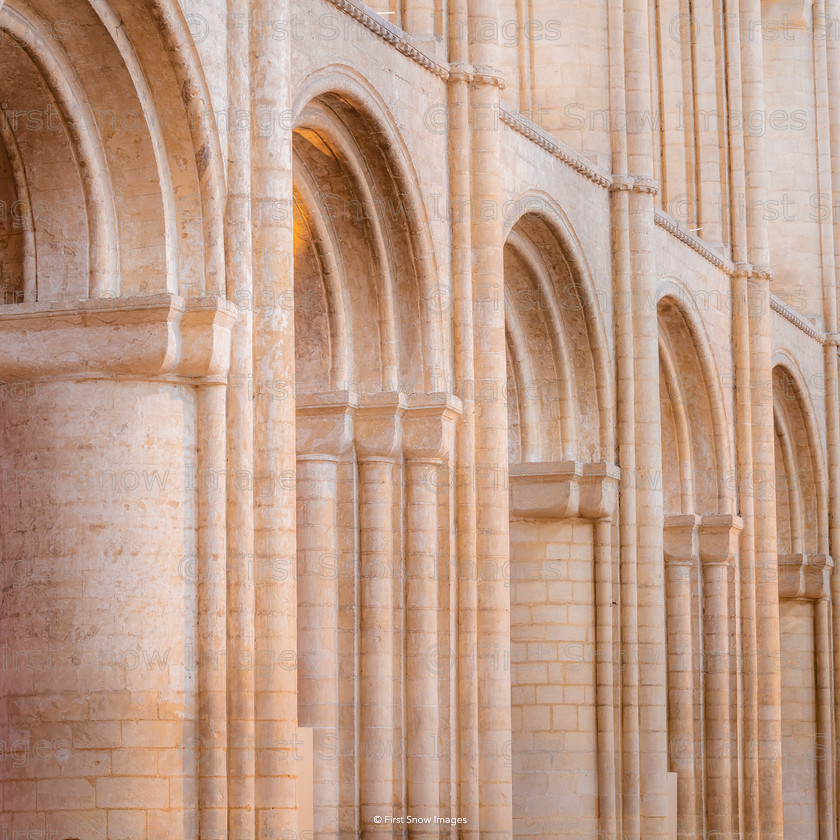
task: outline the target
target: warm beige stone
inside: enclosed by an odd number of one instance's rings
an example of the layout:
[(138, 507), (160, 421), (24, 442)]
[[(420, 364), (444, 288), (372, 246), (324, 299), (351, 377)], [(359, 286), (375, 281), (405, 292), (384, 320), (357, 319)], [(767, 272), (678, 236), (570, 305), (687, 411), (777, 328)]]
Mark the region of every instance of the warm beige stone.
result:
[[(0, 0), (0, 830), (63, 840), (277, 840), (299, 834), (297, 807), (313, 795), (315, 839), (671, 838), (674, 782), (679, 836), (836, 839), (840, 653), (840, 406), (837, 259), (840, 252), (840, 0), (692, 3), (675, 0), (375, 0), (201, 0)], [(301, 791), (298, 725), (313, 729), (313, 791)]]

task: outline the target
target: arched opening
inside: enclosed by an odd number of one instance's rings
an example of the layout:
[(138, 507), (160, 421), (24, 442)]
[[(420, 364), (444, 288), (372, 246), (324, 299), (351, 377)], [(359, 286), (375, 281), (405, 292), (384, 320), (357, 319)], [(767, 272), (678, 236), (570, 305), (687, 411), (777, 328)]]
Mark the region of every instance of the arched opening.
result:
[(431, 261), (419, 229), (417, 200), (393, 130), (359, 85), (351, 92), (330, 90), (319, 92), (299, 109), (294, 135), (296, 396), (297, 400), (298, 712), (300, 724), (315, 731), (315, 836), (365, 832), (381, 814), (446, 812), (449, 799), (447, 746), (451, 715), (448, 670), (431, 670), (422, 658), (449, 639), (449, 483), (440, 479), (450, 464), (453, 405), (434, 388), (443, 389), (445, 352), (438, 320), (441, 313), (430, 306)]
[(730, 640), (737, 630), (730, 604), (735, 596), (734, 565), (740, 521), (734, 514), (734, 502), (725, 482), (731, 462), (718, 378), (700, 322), (681, 286), (672, 283), (658, 302), (662, 447), (667, 648), (669, 771), (677, 774), (677, 812), (680, 831), (690, 836), (731, 831), (731, 779), (729, 707)]
[(190, 297), (220, 290), (224, 279), (220, 200), (208, 202), (207, 193), (221, 194), (218, 144), (193, 135), (193, 125), (206, 124), (209, 110), (200, 93), (206, 89), (200, 69), (173, 65), (169, 30), (149, 30), (146, 5), (116, 11), (108, 0), (38, 11), (12, 0), (0, 7), (0, 171), (6, 220), (0, 219), (0, 275), (7, 303), (158, 294), (169, 290)]
[(794, 362), (783, 357), (773, 369), (775, 444), (775, 475), (768, 478), (775, 483), (779, 580), (783, 804), (785, 837), (820, 838), (822, 814), (830, 805), (822, 799), (828, 795), (821, 787), (830, 772), (821, 745), (830, 741), (830, 709), (826, 708), (823, 682), (828, 679), (831, 666), (829, 656), (828, 598), (832, 564), (828, 554), (826, 483), (824, 461), (813, 408)]
[[(612, 565), (612, 509), (588, 505), (589, 492), (616, 481), (617, 472), (611, 463), (612, 422), (604, 401), (609, 374), (600, 319), (580, 252), (562, 215), (549, 205), (520, 217), (508, 235), (504, 253), (508, 381), (508, 421), (511, 501), (510, 552), (513, 807), (515, 836), (599, 836), (599, 798), (606, 782), (598, 777), (598, 730), (605, 722), (596, 720), (596, 648), (604, 630), (595, 603), (596, 558)], [(566, 800), (558, 795), (563, 792), (576, 794)]]
[[(62, 666), (44, 668), (37, 681), (21, 669), (5, 669), (0, 684), (0, 703), (18, 707), (17, 718), (3, 718), (0, 737), (5, 744), (43, 719), (46, 707), (65, 729), (66, 755), (17, 769), (14, 776), (33, 793), (37, 786), (60, 787), (74, 765), (79, 789), (92, 793), (106, 761), (90, 760), (85, 733), (104, 715), (114, 723), (149, 721), (165, 708), (166, 723), (146, 734), (144, 749), (169, 756), (166, 827), (155, 821), (158, 803), (139, 793), (149, 778), (132, 741), (113, 739), (107, 761), (131, 795), (136, 823), (152, 833), (189, 832), (198, 808), (195, 778), (208, 775), (208, 761), (196, 770), (196, 750), (191, 737), (206, 721), (207, 693), (196, 678), (203, 618), (202, 583), (185, 570), (206, 547), (207, 494), (194, 481), (197, 460), (224, 465), (223, 412), (198, 410), (208, 370), (225, 375), (224, 353), (218, 351), (232, 316), (225, 305), (211, 306), (185, 327), (184, 304), (163, 293), (201, 294), (212, 289), (205, 283), (203, 209), (190, 219), (190, 202), (214, 176), (210, 146), (198, 157), (190, 136), (186, 95), (194, 102), (203, 84), (200, 71), (182, 67), (180, 84), (171, 53), (147, 3), (92, 2), (70, 3), (9, 1), (0, 4), (0, 303), (8, 349), (19, 343), (24, 366), (4, 354), (0, 472), (16, 476), (15, 492), (0, 497), (0, 547), (5, 571), (14, 563), (37, 571), (1, 587), (0, 637), (51, 650)], [(62, 834), (81, 837), (91, 830), (89, 811), (74, 810), (62, 817)], [(3, 813), (15, 821), (37, 808), (31, 797), (4, 803)], [(142, 668), (139, 638), (155, 665)], [(97, 581), (94, 598), (84, 580)], [(224, 528), (222, 515), (215, 520), (215, 533)]]

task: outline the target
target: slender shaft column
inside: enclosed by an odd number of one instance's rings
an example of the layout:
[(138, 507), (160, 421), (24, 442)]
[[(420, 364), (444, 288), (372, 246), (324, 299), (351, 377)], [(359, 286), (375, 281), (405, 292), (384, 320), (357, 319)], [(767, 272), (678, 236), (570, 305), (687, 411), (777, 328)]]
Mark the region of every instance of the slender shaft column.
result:
[[(745, 135), (745, 158), (748, 258), (753, 267), (747, 282), (750, 318), (750, 345), (751, 355), (755, 565), (758, 712), (757, 729), (759, 820), (763, 840), (781, 840), (783, 831), (781, 738), (781, 676), (778, 666), (780, 651), (776, 520), (774, 430), (772, 394), (772, 348), (770, 330), (769, 240), (764, 210), (767, 192), (767, 178), (763, 133), (749, 130)], [(761, 19), (761, 3), (757, 0), (740, 0), (743, 110), (746, 114), (765, 113), (762, 42), (753, 29), (756, 21)]]
[(452, 0), (449, 4), (449, 41), (450, 57), (448, 143), (449, 164), (452, 296), (454, 301), (453, 322), (455, 389), (463, 401), (463, 413), (456, 432), (456, 479), (455, 494), (458, 574), (457, 593), (457, 620), (458, 778), (457, 797), (459, 814), (467, 820), (462, 832), (462, 840), (476, 840), (479, 831), (478, 743), (477, 594), (474, 354), (471, 221), (470, 204), (471, 132), (469, 82), (472, 78), (469, 56), (467, 0)]
[(719, 124), (724, 117), (718, 105), (716, 89), (717, 81), (714, 4), (710, 2), (693, 3), (694, 26), (690, 27), (694, 55), (695, 77), (695, 107), (694, 114), (697, 151), (697, 183), (700, 236), (715, 248), (722, 248), (722, 223), (720, 144)]
[(511, 676), (505, 665), (510, 655), (510, 582), (504, 578), (509, 564), (509, 505), (507, 480), (508, 458), (506, 388), (507, 381), (504, 306), (503, 213), (485, 213), (488, 207), (498, 207), (502, 193), (501, 176), (502, 169), (499, 116), (501, 79), (498, 46), (499, 25), (487, 26), (489, 20), (498, 24), (500, 9), (495, 0), (470, 0), (470, 58), (475, 70), (471, 92), (472, 158), (472, 220), (474, 329), (476, 401), (477, 554), (488, 573), (478, 580), (478, 634), (479, 830), (500, 839), (512, 836), (512, 767), (507, 754), (511, 730)]
[[(433, 484), (441, 462), (411, 457), (406, 464), (406, 673), (405, 694), (407, 728), (406, 735), (407, 813), (420, 818), (433, 818), (440, 813), (440, 729), (437, 675), (429, 666), (429, 653), (436, 646), (437, 630), (438, 584), (437, 580), (438, 502), (436, 489)], [(432, 825), (412, 824), (408, 828), (408, 836), (414, 838), (431, 838), (440, 836), (439, 828)]]
[(730, 678), (731, 664), (729, 600), (730, 580), (743, 523), (739, 517), (723, 514), (704, 516), (699, 528), (699, 546), (703, 577), (703, 625), (705, 678), (704, 693), (706, 795), (706, 829), (710, 836), (728, 836), (732, 829), (731, 699), (730, 692)]
[[(274, 661), (291, 643), (297, 633), (295, 555), (295, 367), (294, 308), (286, 304), (293, 294), (292, 135), (277, 118), (266, 129), (252, 132), (252, 160), (253, 264), (255, 297), (254, 350), (255, 420), (255, 634), (256, 662)], [(255, 674), (256, 826), (257, 836), (276, 837), (297, 830), (297, 690), (295, 669), (259, 668)], [(288, 114), (291, 108), (289, 40), (276, 38), (275, 21), (289, 19), (289, 0), (255, 0), (251, 5), (251, 114)]]
[(630, 265), (629, 194), (632, 184), (628, 171), (626, 119), (624, 23), (623, 0), (616, 0), (607, 7), (609, 33), (610, 75), (611, 144), (613, 179), (611, 190), (611, 216), (617, 393), (617, 455), (621, 473), (619, 499), (620, 614), (621, 684), (620, 778), (617, 834), (631, 840), (640, 840), (640, 823), (639, 711), (638, 706), (639, 680), (638, 647), (638, 603), (636, 557), (636, 479), (634, 346)]
[(699, 647), (692, 628), (692, 601), (693, 575), (698, 559), (698, 528), (701, 517), (691, 514), (670, 516), (665, 519), (664, 554), (666, 567), (667, 607), (669, 740), (670, 765), (678, 775), (678, 821), (681, 835), (691, 838), (697, 837), (698, 789), (695, 771), (697, 753), (694, 728), (694, 683), (697, 667)]
[(620, 472), (613, 464), (586, 464), (580, 490), (580, 515), (593, 520), (593, 535), (595, 570), (596, 646), (596, 711), (598, 746), (598, 776), (600, 837), (611, 838), (616, 836), (618, 820), (616, 794), (618, 754), (615, 727), (615, 668), (617, 649), (614, 632), (615, 616), (614, 602), (615, 562), (613, 534)]
[[(736, 267), (732, 275), (732, 334), (735, 389), (735, 437), (737, 462), (739, 511), (744, 522), (736, 577), (735, 598), (740, 611), (740, 643), (739, 658), (742, 665), (737, 670), (736, 684), (740, 690), (742, 711), (739, 734), (739, 756), (741, 771), (740, 827), (746, 836), (757, 836), (759, 829), (757, 742), (758, 693), (756, 655), (754, 506), (753, 490), (750, 325), (747, 283), (750, 272), (747, 229), (745, 154), (743, 126), (731, 125), (729, 133), (730, 145), (730, 192), (729, 196), (732, 254)], [(727, 84), (730, 110), (743, 112), (741, 64), (741, 36), (738, 0), (732, 0), (731, 14), (725, 15)]]
[[(252, 243), (250, 186), (251, 139), (249, 131), (243, 130), (238, 120), (228, 120), (228, 193), (225, 220), (225, 244), (227, 297), (237, 303), (237, 319), (233, 327), (227, 410), (228, 501), (227, 512), (228, 580), (227, 602), (228, 688), (228, 829), (231, 840), (253, 840), (255, 832), (254, 741), (254, 668), (233, 666), (237, 661), (254, 662), (254, 492), (249, 483), (238, 480), (254, 470), (253, 308)], [(241, 59), (249, 50), (249, 0), (228, 0), (228, 93), (231, 113), (250, 112), (250, 81), (248, 64)]]
[(314, 831), (318, 840), (338, 837), (338, 757), (335, 750), (338, 737), (338, 648), (337, 644), (338, 588), (335, 559), (338, 553), (336, 509), (338, 457), (318, 454), (298, 456), (297, 466), (298, 658), (298, 704), (300, 725), (313, 728), (314, 765)]
[(661, 474), (661, 421), (659, 405), (659, 357), (657, 316), (655, 302), (655, 267), (653, 249), (654, 221), (653, 145), (651, 132), (645, 116), (651, 107), (649, 8), (647, 0), (624, 0), (628, 172), (633, 178), (633, 187), (628, 197), (630, 260), (634, 346), (637, 537), (640, 783), (641, 797), (641, 837), (665, 838), (667, 818), (667, 727), (666, 644), (661, 628), (666, 624), (663, 556), (663, 504)]
[(198, 454), (198, 547), (199, 569), (198, 592), (198, 637), (199, 659), (198, 678), (199, 700), (198, 727), (200, 747), (199, 776), (199, 835), (210, 840), (227, 840), (227, 737), (226, 669), (222, 664), (226, 659), (226, 605), (225, 416), (226, 386), (220, 383), (207, 385), (198, 389), (197, 412)]
[(412, 824), (408, 826), (408, 837), (426, 840), (441, 837), (440, 827), (433, 824), (435, 817), (440, 816), (441, 786), (441, 766), (440, 694), (438, 672), (431, 665), (438, 638), (439, 542), (438, 510), (439, 506), (438, 477), (452, 449), (456, 411), (445, 395), (431, 395), (414, 400), (404, 420), (404, 451), (406, 459), (406, 573), (405, 611), (406, 631), (406, 674), (405, 685), (407, 761), (407, 813), (414, 817), (431, 819), (432, 824)]
[(348, 391), (299, 398), (297, 402), (297, 572), (298, 594), (297, 634), (298, 646), (298, 707), (301, 725), (313, 728), (314, 769), (314, 828), (316, 840), (336, 840), (339, 830), (339, 755), (338, 566), (337, 559), (339, 551), (337, 509), (339, 460), (352, 443), (354, 414), (357, 402), (356, 395)]
[[(840, 214), (835, 211), (832, 220), (833, 228), (834, 272), (827, 282), (825, 315), (827, 338), (825, 348), (827, 445), (829, 484), (829, 552), (836, 557), (840, 556), (840, 406), (838, 358), (838, 347), (840, 340), (837, 315), (840, 286), (837, 273), (840, 269)], [(840, 42), (835, 34), (840, 23), (840, 0), (817, 0), (818, 7), (822, 10), (827, 83), (830, 160), (832, 207), (836, 207), (836, 203), (840, 194)], [(840, 683), (840, 577), (835, 572), (831, 577), (831, 603), (829, 610), (832, 627), (834, 719), (831, 741), (833, 753), (835, 788), (840, 784), (840, 752), (837, 748), (834, 735), (840, 731), (840, 705), (837, 700)], [(840, 837), (840, 807), (835, 812), (835, 830)]]
[(815, 603), (815, 668), (817, 719), (817, 741), (819, 804), (820, 815), (819, 836), (828, 840), (837, 840), (833, 744), (833, 717), (834, 713), (832, 683), (833, 660), (831, 642), (831, 604), (829, 598), (830, 582), (826, 581), (823, 595)]
[(371, 398), (357, 411), (355, 431), (359, 484), (360, 584), (360, 742), (359, 779), (361, 816), (361, 836), (363, 840), (393, 836), (393, 826), (374, 822), (375, 818), (393, 814), (395, 798), (395, 749), (394, 610), (393, 596), (394, 552), (393, 487), (396, 457), (400, 447), (405, 400), (401, 395), (386, 393)]

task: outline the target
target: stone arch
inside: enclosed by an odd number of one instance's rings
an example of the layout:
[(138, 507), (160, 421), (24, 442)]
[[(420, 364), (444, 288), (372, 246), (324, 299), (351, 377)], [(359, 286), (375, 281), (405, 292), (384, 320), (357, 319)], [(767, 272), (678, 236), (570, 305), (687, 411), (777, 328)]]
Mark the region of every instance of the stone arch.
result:
[(825, 698), (819, 688), (822, 677), (831, 668), (825, 653), (831, 649), (828, 603), (833, 565), (829, 553), (826, 467), (816, 415), (807, 384), (793, 355), (783, 348), (774, 352), (772, 374), (774, 422), (775, 474), (765, 479), (775, 484), (778, 578), (781, 689), (783, 812), (785, 833), (794, 836), (817, 836), (820, 815), (830, 806), (820, 785), (820, 755), (814, 744), (831, 713), (825, 709)]
[(733, 455), (718, 371), (711, 350), (711, 345), (691, 294), (680, 282), (671, 278), (660, 284), (656, 296), (659, 331), (660, 361), (660, 393), (663, 421), (663, 444), (670, 447), (671, 455), (663, 460), (663, 485), (666, 513), (730, 514), (735, 512), (734, 492), (727, 482), (733, 468)]
[[(320, 204), (320, 216), (329, 216), (331, 229), (344, 243), (354, 240), (365, 245), (365, 254), (343, 250), (344, 275), (352, 285), (354, 277), (367, 277), (370, 291), (375, 290), (379, 341), (371, 342), (369, 316), (372, 305), (361, 288), (348, 287), (347, 340), (355, 345), (349, 376), (366, 390), (399, 390), (418, 393), (444, 390), (443, 383), (452, 380), (448, 334), (443, 321), (449, 309), (440, 302), (447, 297), (430, 236), (428, 216), (408, 150), (383, 99), (361, 75), (342, 65), (329, 65), (308, 77), (297, 92), (292, 109), (295, 132), (295, 162), (298, 173), (306, 166), (313, 175), (319, 157), (325, 177), (313, 177), (310, 182), (319, 185), (317, 192), (310, 190), (310, 199)], [(370, 368), (370, 358), (378, 358), (381, 372), (378, 383)], [(332, 157), (332, 171), (328, 172), (327, 156)], [(297, 214), (308, 212), (298, 203)]]
[[(443, 392), (452, 380), (439, 287), (425, 212), (407, 151), (385, 106), (363, 78), (332, 66), (308, 78), (293, 105), (294, 273), (297, 478), (298, 715), (302, 725), (314, 728), (316, 742), (333, 737), (345, 755), (356, 756), (356, 772), (322, 754), (315, 760), (315, 831), (352, 833), (369, 818), (371, 796), (390, 812), (394, 773), (405, 774), (407, 797), (417, 796), (414, 770), (406, 748), (404, 766), (355, 750), (370, 737), (398, 738), (400, 703), (406, 704), (404, 738), (409, 743), (436, 724), (416, 720), (410, 709), (416, 704), (419, 681), (407, 679), (414, 635), (406, 629), (405, 655), (394, 649), (394, 628), (446, 613), (444, 604), (438, 609), (438, 591), (446, 576), (419, 579), (418, 531), (427, 526), (434, 534), (442, 498), (428, 494), (428, 476), (447, 463), (451, 445), (444, 433), (459, 409)], [(381, 703), (385, 683), (406, 678), (405, 699), (374, 710), (370, 697)], [(339, 714), (339, 695), (354, 695), (363, 710), (355, 721)], [(321, 564), (325, 556), (339, 558), (332, 577), (325, 578)], [(438, 440), (417, 429), (433, 427), (437, 418)], [(392, 535), (405, 533), (405, 546), (398, 547)], [(348, 651), (358, 627), (359, 641), (354, 654)], [(416, 516), (419, 503), (427, 513), (421, 523)], [(426, 536), (424, 552), (437, 536)]]
[(774, 356), (773, 381), (774, 416), (776, 439), (776, 492), (777, 502), (778, 548), (780, 554), (828, 554), (828, 504), (825, 460), (814, 407), (803, 375), (793, 356), (785, 351), (778, 351)]
[[(515, 205), (524, 211), (507, 226), (505, 253), (505, 305), (507, 330), (509, 380), (513, 386), (510, 393), (509, 418), (511, 460), (546, 462), (575, 459), (587, 462), (613, 459), (614, 438), (609, 350), (592, 279), (579, 241), (563, 211), (545, 194), (533, 191), (524, 194)], [(532, 384), (528, 390), (522, 386), (526, 380)]]
[[(730, 602), (734, 594), (732, 573), (741, 521), (735, 514), (734, 495), (726, 482), (732, 468), (732, 457), (719, 378), (708, 339), (691, 293), (680, 281), (669, 277), (657, 288), (656, 301), (660, 365), (660, 399), (662, 442), (663, 541), (667, 635), (668, 738), (686, 746), (669, 756), (669, 769), (677, 774), (677, 814), (688, 836), (698, 834), (716, 818), (707, 804), (727, 801), (726, 762), (730, 712), (721, 698), (728, 697), (728, 672), (715, 666), (702, 675), (696, 665), (702, 656), (727, 657), (731, 627)], [(704, 764), (704, 751), (716, 757)], [(699, 732), (702, 745), (694, 744)]]
[(223, 181), (219, 140), (198, 62), (189, 63), (173, 41), (189, 42), (188, 28), (156, 3), (156, 17), (150, 16), (148, 4), (126, 4), (119, 0), (100, 0), (68, 7), (40, 9), (37, 16), (20, 0), (11, 0), (0, 7), (0, 104), (4, 114), (1, 138), (6, 160), (3, 190), (28, 209), (15, 233), (24, 239), (26, 260), (17, 259), (10, 302), (156, 294), (167, 290), (189, 296), (224, 292)]
[[(610, 575), (613, 506), (619, 470), (615, 466), (611, 361), (594, 286), (580, 243), (562, 209), (545, 193), (530, 190), (510, 205), (517, 211), (507, 220), (504, 253), (504, 303), (495, 288), (476, 288), (474, 294), (505, 308), (508, 372), (508, 411), (510, 499), (511, 702), (513, 719), (511, 748), (515, 834), (529, 837), (536, 828), (531, 815), (537, 811), (552, 815), (538, 830), (564, 837), (572, 820), (582, 833), (597, 832), (599, 797), (606, 791), (594, 765), (597, 748), (595, 695), (596, 681), (592, 658), (572, 662), (582, 631), (591, 639), (601, 638), (607, 623), (597, 613), (594, 597), (596, 575)], [(553, 792), (577, 785), (584, 775), (587, 805), (572, 811), (559, 804)], [(581, 756), (574, 766), (557, 766), (552, 757), (565, 738), (574, 739)], [(585, 692), (562, 694), (559, 686), (570, 674), (575, 685), (589, 687)], [(544, 761), (547, 782), (534, 787), (533, 768)], [(538, 643), (543, 639), (553, 640), (547, 647)]]

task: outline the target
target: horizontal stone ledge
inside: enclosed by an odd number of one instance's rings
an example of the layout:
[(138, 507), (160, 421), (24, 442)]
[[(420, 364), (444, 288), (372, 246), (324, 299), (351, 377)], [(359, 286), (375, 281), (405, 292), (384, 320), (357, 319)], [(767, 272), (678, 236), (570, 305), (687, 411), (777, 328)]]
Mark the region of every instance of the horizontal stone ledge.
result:
[(610, 517), (615, 509), (620, 471), (617, 466), (605, 462), (585, 463), (577, 461), (563, 461), (516, 464), (510, 467), (510, 511), (512, 515), (526, 519), (566, 519), (573, 518), (602, 519)]
[(834, 564), (830, 555), (797, 553), (778, 556), (778, 565), (779, 577), (778, 582), (779, 598), (786, 600), (818, 600), (830, 597), (830, 580)]
[(161, 294), (149, 296), (26, 303), (0, 307), (0, 381), (6, 382), (79, 375), (216, 377), (227, 375), (230, 359), (230, 330), (236, 318), (236, 309), (232, 303), (219, 298), (185, 299), (173, 294)]

